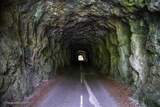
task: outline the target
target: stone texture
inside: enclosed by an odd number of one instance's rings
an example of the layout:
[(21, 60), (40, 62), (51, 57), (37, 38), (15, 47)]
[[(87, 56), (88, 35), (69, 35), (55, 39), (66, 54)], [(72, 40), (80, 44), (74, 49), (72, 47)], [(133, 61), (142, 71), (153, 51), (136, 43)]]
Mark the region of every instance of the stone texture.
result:
[(160, 0), (79, 0), (47, 0), (43, 1), (37, 0), (7, 0), (5, 1), (1, 1), (0, 6), (1, 11), (0, 14), (0, 96), (0, 102), (7, 101), (22, 101), (24, 97), (30, 95), (36, 86), (38, 86), (43, 80), (47, 80), (59, 71), (60, 68), (67, 66), (74, 62), (76, 57), (75, 53), (79, 49), (84, 49), (88, 54), (90, 60), (90, 64), (97, 67), (105, 75), (125, 83), (129, 85), (133, 90), (133, 98), (139, 101), (142, 106), (152, 107), (160, 105), (160, 71), (160, 12)]

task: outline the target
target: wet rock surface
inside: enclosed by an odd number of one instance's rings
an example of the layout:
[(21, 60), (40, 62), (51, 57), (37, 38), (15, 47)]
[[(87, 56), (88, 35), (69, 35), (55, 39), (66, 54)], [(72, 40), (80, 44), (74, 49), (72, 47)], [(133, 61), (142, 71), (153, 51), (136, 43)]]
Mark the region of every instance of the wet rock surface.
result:
[[(24, 97), (30, 95), (37, 86), (44, 80), (48, 80), (58, 72), (60, 68), (77, 63), (77, 58), (76, 53), (78, 50), (82, 50), (86, 51), (88, 58), (88, 64), (94, 65), (101, 73), (114, 79), (125, 83), (131, 87), (134, 94), (132, 95), (134, 99), (138, 100), (141, 106), (154, 107), (160, 105), (160, 48), (160, 0), (44, 0), (5, 0), (0, 3), (0, 60), (0, 103), (22, 101)], [(4, 107), (8, 105), (3, 104)]]

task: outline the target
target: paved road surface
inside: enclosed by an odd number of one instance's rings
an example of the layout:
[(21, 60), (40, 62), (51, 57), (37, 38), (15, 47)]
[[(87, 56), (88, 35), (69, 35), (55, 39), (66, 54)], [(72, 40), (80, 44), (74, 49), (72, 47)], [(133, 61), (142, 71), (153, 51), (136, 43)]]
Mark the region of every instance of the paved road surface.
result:
[(94, 78), (89, 78), (95, 73), (91, 70), (86, 68), (87, 69), (85, 69), (81, 67), (76, 67), (78, 68), (73, 68), (69, 70), (69, 73), (67, 73), (60, 79), (49, 93), (38, 103), (36, 107), (119, 107), (117, 103), (109, 94), (103, 86), (98, 79)]

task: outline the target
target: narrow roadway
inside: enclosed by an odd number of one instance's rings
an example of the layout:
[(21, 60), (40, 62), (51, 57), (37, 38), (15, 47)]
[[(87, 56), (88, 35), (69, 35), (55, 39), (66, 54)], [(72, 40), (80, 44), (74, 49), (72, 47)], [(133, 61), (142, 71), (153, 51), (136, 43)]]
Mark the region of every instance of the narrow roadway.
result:
[(85, 68), (85, 69), (80, 66), (81, 67), (72, 68), (54, 85), (53, 89), (44, 96), (42, 100), (37, 103), (36, 107), (119, 107), (117, 102), (111, 97), (108, 91), (104, 88), (102, 84), (98, 79), (94, 78), (93, 78), (96, 74), (93, 69)]

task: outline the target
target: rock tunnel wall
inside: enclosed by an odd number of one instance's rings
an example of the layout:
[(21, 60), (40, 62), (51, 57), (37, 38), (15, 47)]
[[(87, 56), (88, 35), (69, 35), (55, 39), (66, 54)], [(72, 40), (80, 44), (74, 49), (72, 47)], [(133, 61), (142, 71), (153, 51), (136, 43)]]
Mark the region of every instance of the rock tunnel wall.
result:
[(79, 49), (85, 50), (88, 54), (90, 58), (90, 63), (95, 66), (105, 75), (127, 84), (131, 87), (134, 93), (133, 98), (139, 101), (142, 106), (154, 107), (160, 105), (160, 59), (160, 0), (82, 0), (26, 0), (7, 0), (1, 3), (0, 26), (0, 90), (1, 102), (6, 101), (19, 101), (23, 100), (24, 96), (27, 96), (33, 92), (34, 88), (43, 80), (47, 80), (59, 71), (59, 68), (69, 65), (72, 54)]
[(0, 100), (13, 101), (21, 101), (24, 96), (28, 96), (38, 84), (44, 80), (47, 80), (55, 74), (59, 69), (65, 65), (68, 65), (68, 61), (69, 55), (68, 51), (64, 48), (66, 47), (61, 45), (58, 41), (60, 36), (60, 34), (56, 33), (56, 29), (54, 29), (51, 25), (50, 19), (47, 20), (48, 15), (42, 16), (45, 12), (40, 8), (45, 4), (40, 5), (38, 3), (31, 7), (31, 12), (24, 10), (17, 6), (21, 5), (14, 2), (11, 6), (5, 9), (1, 15), (1, 32), (0, 37), (1, 41), (0, 50), (1, 48), (0, 55), (0, 67), (1, 65), (0, 72), (0, 94), (4, 96)]

